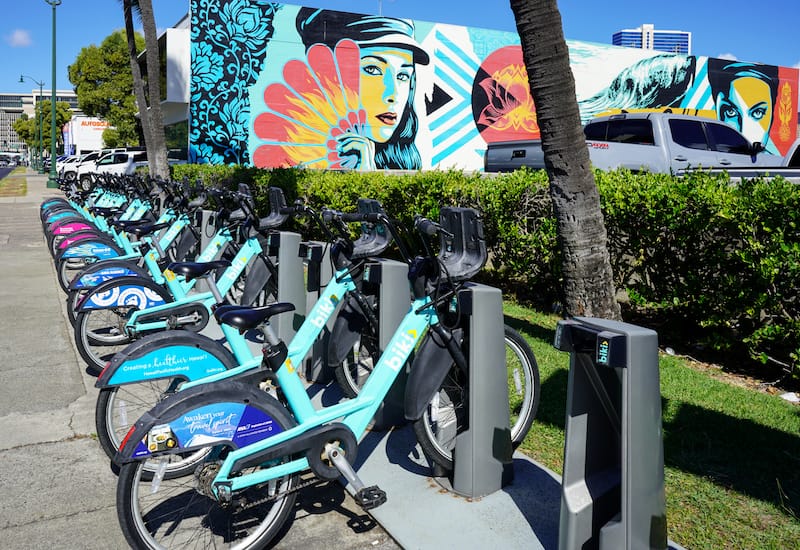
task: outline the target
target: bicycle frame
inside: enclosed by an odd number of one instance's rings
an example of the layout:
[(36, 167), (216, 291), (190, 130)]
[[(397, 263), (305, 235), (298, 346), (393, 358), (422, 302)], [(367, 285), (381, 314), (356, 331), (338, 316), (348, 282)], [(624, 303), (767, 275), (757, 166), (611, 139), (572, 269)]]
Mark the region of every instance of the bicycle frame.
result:
[[(137, 310), (131, 316), (126, 325), (126, 330), (130, 335), (150, 331), (168, 329), (167, 320), (145, 322), (140, 322), (139, 317), (166, 312), (189, 303), (201, 303), (209, 310), (218, 302), (213, 292), (205, 292), (189, 295), (189, 290), (195, 286), (196, 278), (188, 282), (181, 280), (172, 272), (167, 269), (155, 282), (159, 283), (164, 282), (174, 297), (175, 301), (164, 304)], [(262, 248), (257, 238), (253, 237), (247, 239), (239, 250), (229, 266), (215, 284), (220, 295), (224, 296), (230, 289), (245, 269), (251, 259), (262, 252)], [(150, 261), (156, 261), (152, 257)]]
[[(268, 450), (330, 422), (337, 421), (347, 426), (359, 440), (411, 354), (430, 326), (439, 322), (430, 297), (415, 299), (358, 396), (331, 406), (316, 409), (296, 371), (295, 365), (300, 364), (324, 325), (315, 321), (314, 311), (332, 307), (334, 299), (339, 300), (336, 290), (346, 288), (349, 282), (339, 281), (334, 284), (329, 284), (324, 296), (318, 303), (289, 346), (287, 358), (276, 372), (278, 383), (299, 425), (263, 438), (234, 450), (227, 455), (213, 483), (214, 487), (226, 486), (235, 491), (309, 469), (308, 458), (299, 458), (248, 474), (234, 472), (234, 465), (250, 456), (258, 456)], [(191, 442), (189, 435), (234, 441), (252, 427), (248, 424), (244, 429), (237, 423), (244, 407), (241, 403), (223, 403), (206, 405), (191, 411), (166, 425), (160, 424), (152, 429), (163, 430), (168, 427), (179, 441)], [(122, 447), (124, 455), (136, 461), (152, 457), (144, 438), (129, 455), (124, 441)], [(181, 391), (193, 386), (232, 377), (233, 370), (182, 386)], [(216, 423), (194, 422), (193, 418), (206, 418), (220, 418)], [(184, 447), (171, 452), (184, 452)]]

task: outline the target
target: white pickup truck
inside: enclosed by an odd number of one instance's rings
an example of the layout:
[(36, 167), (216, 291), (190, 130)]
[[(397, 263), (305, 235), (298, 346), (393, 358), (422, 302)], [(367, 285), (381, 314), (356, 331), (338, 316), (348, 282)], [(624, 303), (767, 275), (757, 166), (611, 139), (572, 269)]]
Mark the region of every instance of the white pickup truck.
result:
[[(679, 173), (688, 169), (741, 167), (745, 168), (774, 167), (781, 165), (783, 158), (766, 152), (760, 143), (751, 144), (744, 136), (727, 124), (708, 118), (657, 112), (645, 113), (623, 113), (594, 119), (583, 128), (592, 165), (596, 168), (607, 170), (619, 168), (657, 173)], [(484, 158), (485, 172), (511, 171), (524, 166), (537, 169), (544, 168), (544, 158), (540, 140), (489, 143)]]
[[(702, 169), (705, 172), (716, 174), (724, 172), (732, 181), (738, 181), (743, 179), (764, 178), (771, 178), (779, 176), (793, 183), (800, 183), (800, 138), (798, 138), (789, 148), (781, 163), (774, 166), (742, 167), (734, 167)], [(683, 171), (679, 171), (677, 175), (682, 175), (693, 170), (688, 169)]]
[[(147, 151), (141, 150), (129, 150), (127, 151), (117, 151), (109, 153), (101, 157), (94, 163), (81, 165), (78, 169), (78, 180), (83, 184), (90, 185), (93, 174), (129, 175), (134, 173), (138, 167), (148, 167)], [(184, 164), (187, 162), (181, 159), (172, 157), (170, 151), (167, 158), (169, 165)]]

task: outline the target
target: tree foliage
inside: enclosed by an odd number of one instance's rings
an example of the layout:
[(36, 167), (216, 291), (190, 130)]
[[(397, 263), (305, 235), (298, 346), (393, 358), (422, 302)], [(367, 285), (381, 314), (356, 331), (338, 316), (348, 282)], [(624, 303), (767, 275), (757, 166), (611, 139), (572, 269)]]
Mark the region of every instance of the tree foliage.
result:
[[(92, 45), (83, 48), (73, 64), (69, 65), (69, 78), (76, 90), (79, 106), (84, 113), (107, 120), (116, 130), (114, 138), (118, 145), (139, 145), (140, 127), (136, 116), (137, 108), (133, 93), (133, 79), (131, 73), (126, 34), (119, 29), (104, 39), (100, 46)], [(144, 44), (143, 36), (136, 34), (136, 42), (141, 48)]]
[[(43, 150), (50, 151), (51, 137), (51, 102), (48, 98), (36, 103), (36, 115), (29, 117), (24, 115), (14, 122), (12, 127), (22, 141), (31, 149), (38, 147), (39, 131), (38, 129), (39, 113), (41, 113), (42, 132), (42, 140)], [(56, 130), (57, 144), (63, 144), (62, 134), (58, 129), (62, 128), (72, 117), (72, 112), (68, 103), (64, 102), (56, 102)]]

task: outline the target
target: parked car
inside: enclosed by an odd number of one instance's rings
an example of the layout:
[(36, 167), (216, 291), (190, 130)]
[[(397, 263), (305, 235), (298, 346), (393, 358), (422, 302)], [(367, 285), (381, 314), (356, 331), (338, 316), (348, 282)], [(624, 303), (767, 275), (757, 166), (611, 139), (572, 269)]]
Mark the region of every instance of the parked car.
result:
[(99, 159), (101, 157), (114, 152), (124, 152), (129, 149), (123, 148), (115, 148), (113, 149), (104, 149), (100, 151), (95, 151), (87, 153), (82, 156), (75, 162), (65, 168), (62, 176), (68, 180), (79, 179), (80, 174), (93, 172), (95, 164)]
[[(148, 167), (148, 160), (146, 151), (138, 150), (119, 151), (106, 154), (93, 163), (82, 164), (78, 169), (77, 176), (82, 185), (86, 185), (90, 183), (93, 174), (102, 174), (129, 175), (134, 173), (138, 167)], [(181, 164), (186, 164), (185, 160), (168, 157), (168, 162), (170, 165)]]
[(70, 155), (56, 160), (56, 170), (58, 174), (62, 174), (68, 165), (72, 164), (78, 161), (79, 157), (76, 155)]
[[(674, 173), (691, 168), (779, 166), (783, 158), (766, 152), (760, 143), (751, 144), (743, 135), (729, 125), (709, 118), (658, 112), (639, 112), (618, 114), (594, 119), (583, 128), (592, 166), (606, 170), (620, 168), (658, 173)], [(544, 168), (544, 158), (540, 140), (489, 143), (484, 159), (484, 167), (486, 172), (510, 171), (520, 167)]]

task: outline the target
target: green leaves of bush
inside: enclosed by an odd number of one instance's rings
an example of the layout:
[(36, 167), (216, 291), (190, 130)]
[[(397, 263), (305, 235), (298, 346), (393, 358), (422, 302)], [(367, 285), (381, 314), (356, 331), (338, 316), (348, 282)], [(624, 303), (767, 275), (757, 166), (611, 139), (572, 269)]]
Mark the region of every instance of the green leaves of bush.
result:
[[(623, 170), (611, 172), (595, 171), (608, 237), (608, 246), (617, 288), (626, 292), (632, 309), (656, 314), (660, 319), (689, 328), (696, 327), (695, 337), (716, 350), (745, 351), (758, 360), (775, 362), (790, 368), (800, 363), (800, 187), (781, 179), (747, 181), (733, 186), (727, 177), (697, 173), (681, 178), (658, 174), (635, 174)], [(283, 188), (289, 201), (301, 196), (313, 205), (353, 211), (359, 197), (379, 199), (389, 214), (409, 224), (415, 214), (436, 218), (442, 205), (476, 206), (483, 214), (490, 260), (481, 278), (523, 301), (547, 306), (558, 299), (560, 292), (560, 259), (546, 172), (524, 170), (502, 175), (466, 174), (455, 170), (406, 173), (313, 171), (293, 169), (263, 170), (242, 167), (185, 165), (175, 167), (175, 177), (231, 184), (250, 183), (255, 190), (258, 206), (266, 210), (265, 190), (272, 185)]]

